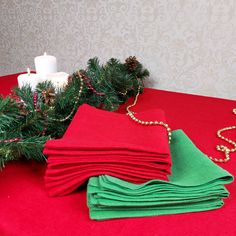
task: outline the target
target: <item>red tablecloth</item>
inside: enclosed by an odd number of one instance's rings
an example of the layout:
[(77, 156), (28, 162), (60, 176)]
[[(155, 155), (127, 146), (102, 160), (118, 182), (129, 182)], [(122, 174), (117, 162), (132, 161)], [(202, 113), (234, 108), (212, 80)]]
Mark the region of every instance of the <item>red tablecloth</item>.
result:
[[(45, 190), (44, 181), (44, 175), (46, 164), (42, 164), (33, 162), (22, 161), (7, 164), (6, 168), (0, 173), (0, 235), (80, 235), (97, 235), (95, 236), (128, 235), (150, 236), (159, 235), (208, 235), (219, 235), (236, 236), (236, 228), (234, 224), (236, 217), (236, 182), (226, 187), (230, 192), (230, 198), (225, 200), (225, 204), (221, 209), (205, 212), (141, 218), (121, 219), (104, 221), (100, 222), (90, 220), (86, 203), (86, 186), (73, 194), (65, 197), (53, 198), (48, 197)], [(220, 128), (232, 125), (236, 125), (236, 119), (231, 110), (236, 106), (236, 102), (228, 100), (150, 89), (145, 89), (145, 92), (140, 96), (136, 110), (143, 110), (155, 107), (161, 108), (165, 110), (168, 123), (174, 129), (183, 129), (187, 134), (203, 152), (213, 156), (223, 156), (215, 150), (215, 144), (222, 143), (216, 136), (216, 131)], [(16, 79), (17, 75), (0, 77), (0, 93), (5, 95), (9, 93), (11, 88), (16, 84)], [(236, 153), (233, 153), (229, 162), (219, 165), (234, 175), (236, 175)], [(235, 130), (227, 133), (232, 139), (236, 140), (236, 135)], [(120, 112), (124, 112), (124, 107), (121, 107)]]

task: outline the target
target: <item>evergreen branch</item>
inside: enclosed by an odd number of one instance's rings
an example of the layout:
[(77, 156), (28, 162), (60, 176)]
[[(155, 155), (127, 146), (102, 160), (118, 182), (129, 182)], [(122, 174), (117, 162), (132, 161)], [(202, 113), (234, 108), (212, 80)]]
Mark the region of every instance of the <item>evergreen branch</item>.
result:
[[(142, 64), (137, 61), (135, 57), (131, 57), (123, 63), (116, 59), (112, 58), (104, 65), (100, 65), (97, 57), (89, 59), (86, 70), (78, 70), (85, 75), (84, 79), (76, 72), (71, 75), (67, 86), (57, 92), (52, 83), (48, 81), (38, 84), (36, 88), (37, 96), (35, 100), (35, 92), (31, 90), (30, 86), (26, 86), (14, 89), (16, 95), (19, 102), (9, 97), (5, 98), (0, 97), (0, 168), (4, 167), (7, 162), (25, 157), (26, 159), (45, 160), (45, 157), (42, 152), (44, 144), (49, 138), (61, 138), (79, 106), (85, 103), (95, 107), (111, 111), (115, 110), (130, 97), (136, 95), (140, 86), (140, 91), (143, 91), (143, 81), (149, 74), (148, 70), (143, 68)], [(69, 119), (62, 119), (70, 115)], [(80, 86), (82, 82), (84, 86)]]
[(4, 167), (6, 162), (8, 162), (12, 160), (17, 160), (23, 157), (24, 157), (29, 160), (32, 159), (39, 161), (47, 160), (46, 159), (46, 158), (43, 154), (43, 147), (46, 141), (50, 139), (50, 137), (48, 136), (44, 136), (38, 137), (40, 136), (36, 136), (32, 137), (26, 138), (19, 142), (3, 143), (0, 144), (0, 170)]
[(17, 88), (14, 89), (15, 94), (22, 99), (20, 100), (26, 104), (26, 108), (29, 112), (30, 111), (34, 110), (33, 97), (33, 92), (30, 86), (28, 85), (26, 85), (21, 88), (21, 89), (17, 87)]

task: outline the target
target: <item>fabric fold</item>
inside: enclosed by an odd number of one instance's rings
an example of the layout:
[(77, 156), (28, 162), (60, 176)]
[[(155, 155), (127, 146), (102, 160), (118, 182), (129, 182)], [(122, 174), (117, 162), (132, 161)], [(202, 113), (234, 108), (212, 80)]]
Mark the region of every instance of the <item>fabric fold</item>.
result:
[[(44, 154), (48, 156), (48, 163), (45, 178), (45, 184), (50, 196), (59, 196), (71, 193), (92, 176), (103, 175), (110, 175), (135, 183), (143, 183), (153, 179), (168, 180), (168, 177), (171, 173), (171, 160), (167, 132), (164, 127), (156, 125), (142, 125), (133, 121), (126, 115), (97, 109), (84, 103), (78, 110), (62, 139), (54, 140), (49, 140), (45, 145)], [(137, 117), (144, 120), (154, 119), (160, 121), (166, 122), (164, 112), (158, 109), (154, 109), (147, 111), (138, 113)]]
[(170, 146), (172, 158), (172, 173), (169, 177), (169, 181), (157, 180), (152, 180), (142, 184), (134, 184), (111, 176), (105, 175), (90, 178), (87, 189), (87, 202), (90, 212), (90, 218), (99, 220), (116, 218), (149, 216), (203, 211), (216, 209), (223, 206), (223, 198), (229, 197), (229, 193), (224, 185), (233, 182), (233, 176), (223, 169), (214, 163), (196, 147), (182, 130), (177, 130), (172, 133), (172, 141)]

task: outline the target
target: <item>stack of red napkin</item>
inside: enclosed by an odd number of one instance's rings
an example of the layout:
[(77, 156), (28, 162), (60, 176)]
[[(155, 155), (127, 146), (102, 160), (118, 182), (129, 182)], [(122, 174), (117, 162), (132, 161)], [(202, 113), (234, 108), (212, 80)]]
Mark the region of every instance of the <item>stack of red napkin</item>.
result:
[[(48, 157), (48, 164), (45, 177), (46, 186), (50, 196), (57, 196), (69, 194), (85, 182), (92, 176), (96, 176), (104, 174), (113, 176), (134, 183), (143, 183), (153, 179), (168, 180), (168, 175), (170, 175), (171, 163), (167, 132), (164, 127), (156, 125), (142, 125), (133, 121), (126, 115), (97, 109), (84, 103), (78, 110), (62, 139), (48, 141), (45, 146), (44, 152)], [(165, 122), (165, 117), (162, 110), (156, 109), (135, 114), (139, 119), (146, 120), (156, 120)]]

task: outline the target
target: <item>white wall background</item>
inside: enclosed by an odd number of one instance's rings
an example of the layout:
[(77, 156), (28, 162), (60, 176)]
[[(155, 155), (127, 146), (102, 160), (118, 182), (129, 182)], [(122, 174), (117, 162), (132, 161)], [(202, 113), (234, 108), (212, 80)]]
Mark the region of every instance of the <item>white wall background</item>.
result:
[(169, 90), (227, 98), (236, 100), (236, 0), (80, 0), (0, 0), (0, 75), (24, 71), (28, 67), (34, 68), (33, 59), (45, 51), (57, 57), (60, 70), (71, 73), (78, 68), (84, 68), (88, 59), (97, 55), (103, 63), (110, 58), (115, 57), (123, 60), (130, 55), (135, 55), (151, 71), (151, 77), (147, 85), (154, 87)]

